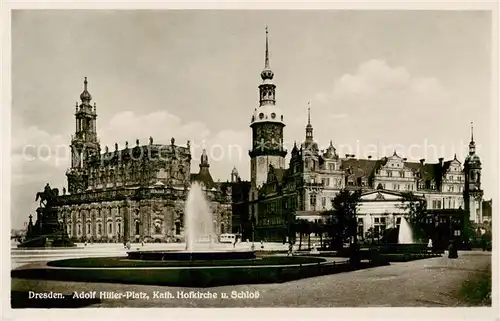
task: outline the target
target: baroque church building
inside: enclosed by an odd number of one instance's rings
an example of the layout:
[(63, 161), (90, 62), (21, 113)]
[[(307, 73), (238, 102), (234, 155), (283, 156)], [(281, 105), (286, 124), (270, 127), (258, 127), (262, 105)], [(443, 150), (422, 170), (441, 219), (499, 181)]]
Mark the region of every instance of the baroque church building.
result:
[[(412, 162), (400, 156), (396, 152), (380, 159), (360, 159), (353, 155), (338, 155), (332, 141), (326, 149), (321, 150), (314, 138), (309, 108), (304, 141), (299, 145), (295, 144), (291, 152), (289, 163), (285, 165), (285, 157), (288, 153), (283, 148), (283, 129), (285, 125), (284, 113), (276, 104), (276, 86), (273, 81), (274, 73), (270, 68), (269, 55), (268, 33), (266, 28), (265, 66), (261, 74), (262, 82), (259, 88), (260, 103), (251, 116), (252, 149), (249, 153), (250, 159), (250, 189), (248, 197), (248, 208), (236, 214), (245, 219), (252, 232), (244, 234), (243, 238), (253, 238), (263, 240), (285, 241), (290, 232), (290, 223), (298, 219), (313, 221), (324, 220), (324, 212), (332, 209), (332, 201), (341, 189), (361, 189), (362, 193), (360, 208), (358, 212), (358, 237), (362, 239), (370, 228), (380, 232), (391, 225), (396, 228), (402, 221), (401, 198), (403, 192), (410, 192), (425, 199), (429, 213), (433, 213), (434, 220), (459, 235), (467, 216), (470, 222), (482, 223), (481, 161), (475, 150), (475, 144), (472, 133), (469, 148), (469, 154), (463, 163), (455, 157), (446, 161), (441, 157), (437, 163), (427, 163), (424, 158), (416, 162)], [(444, 218), (443, 214), (451, 214)]]
[(135, 146), (130, 146), (126, 141), (124, 149), (120, 149), (116, 143), (111, 151), (107, 146), (102, 151), (96, 128), (96, 104), (91, 104), (92, 98), (87, 88), (88, 82), (85, 77), (83, 93), (80, 95), (81, 103), (75, 106), (76, 130), (71, 139), (71, 166), (67, 171), (68, 191), (59, 196), (60, 223), (65, 226), (70, 237), (77, 241), (114, 242), (131, 241), (175, 242), (182, 241), (184, 237), (184, 209), (191, 182), (199, 182), (204, 189), (214, 216), (214, 224), (217, 235), (230, 232), (232, 213), (231, 184), (214, 182), (209, 170), (209, 162), (205, 149), (201, 156), (199, 173), (191, 173), (191, 154), (189, 141), (183, 146), (177, 145), (174, 138), (167, 144), (156, 144), (150, 136), (148, 144), (143, 146), (137, 139)]

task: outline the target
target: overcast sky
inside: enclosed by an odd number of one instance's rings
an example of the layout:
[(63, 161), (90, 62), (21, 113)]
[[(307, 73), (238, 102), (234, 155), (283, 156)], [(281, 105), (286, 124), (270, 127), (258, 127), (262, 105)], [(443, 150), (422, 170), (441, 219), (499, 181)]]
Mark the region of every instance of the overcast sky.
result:
[[(275, 76), (277, 104), (285, 114), (285, 143), (290, 151), (295, 140), (304, 140), (308, 101), (311, 101), (311, 116), (315, 139), (323, 147), (331, 140), (341, 154), (352, 153), (359, 157), (389, 155), (396, 149), (401, 156), (416, 161), (423, 157), (428, 162), (436, 162), (438, 157), (453, 158), (454, 154), (463, 162), (470, 137), (470, 121), (474, 122), (474, 135), (483, 164), (483, 186), (486, 198), (492, 197), (495, 182), (492, 176), (493, 152), (487, 147), (496, 142), (491, 136), (490, 80), (491, 76), (491, 19), (488, 12), (473, 11), (145, 11), (14, 11), (12, 18), (12, 209), (13, 227), (20, 227), (36, 207), (34, 196), (47, 182), (60, 189), (67, 186), (65, 172), (69, 165), (70, 136), (75, 130), (74, 109), (83, 88), (83, 77), (89, 78), (89, 90), (98, 106), (97, 130), (103, 149), (106, 144), (112, 149), (116, 141), (123, 148), (127, 140), (132, 146), (138, 137), (144, 145), (152, 135), (156, 143), (169, 143), (172, 136), (182, 146), (190, 139), (194, 147), (191, 172), (197, 172), (202, 144), (208, 148), (213, 179), (227, 180), (234, 165), (244, 179), (249, 179), (250, 117), (258, 105), (260, 73), (264, 66), (265, 26), (269, 26), (270, 60)], [(51, 147), (52, 155), (48, 156), (45, 145)], [(41, 150), (40, 156), (36, 157), (34, 150)]]

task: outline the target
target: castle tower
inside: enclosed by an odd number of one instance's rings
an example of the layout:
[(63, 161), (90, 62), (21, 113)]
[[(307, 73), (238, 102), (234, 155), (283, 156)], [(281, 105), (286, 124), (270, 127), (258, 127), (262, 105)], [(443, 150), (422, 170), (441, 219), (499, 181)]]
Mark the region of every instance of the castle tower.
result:
[(88, 91), (88, 84), (87, 77), (84, 78), (84, 89), (80, 96), (81, 103), (76, 105), (75, 117), (76, 123), (75, 133), (71, 138), (71, 167), (66, 174), (68, 178), (68, 191), (71, 193), (83, 192), (86, 188), (86, 170), (89, 157), (101, 153), (96, 131), (96, 104), (91, 105), (92, 96)]
[[(250, 126), (252, 129), (252, 148), (249, 152), (251, 160), (251, 181), (252, 189), (256, 190), (260, 186), (266, 181), (269, 168), (271, 164), (275, 168), (285, 168), (285, 160), (286, 152), (283, 148), (283, 129), (285, 125), (282, 111), (276, 107), (275, 92), (276, 86), (273, 82), (274, 72), (270, 69), (269, 58), (268, 31), (266, 26), (265, 65), (261, 74), (262, 82), (259, 86), (259, 92), (260, 96), (259, 103), (259, 107), (255, 109), (252, 117)], [(252, 193), (251, 200), (256, 197), (256, 193)]]
[(469, 144), (469, 153), (466, 158), (464, 164), (465, 179), (464, 198), (465, 209), (469, 214), (470, 222), (482, 223), (482, 204), (483, 192), (481, 189), (481, 162), (479, 157), (476, 153), (476, 146), (473, 135), (473, 125), (471, 122), (471, 140)]

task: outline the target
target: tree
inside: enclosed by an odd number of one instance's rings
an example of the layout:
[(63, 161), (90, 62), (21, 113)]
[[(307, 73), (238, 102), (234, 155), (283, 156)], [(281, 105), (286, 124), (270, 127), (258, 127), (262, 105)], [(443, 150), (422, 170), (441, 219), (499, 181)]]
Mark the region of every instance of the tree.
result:
[(422, 197), (416, 196), (410, 191), (408, 192), (401, 192), (401, 205), (398, 207), (402, 209), (407, 213), (403, 214), (403, 218), (407, 220), (412, 227), (413, 233), (415, 238), (420, 239), (426, 237), (425, 232), (425, 221), (427, 214), (427, 208), (426, 200)]
[(302, 237), (305, 232), (306, 228), (306, 224), (307, 224), (306, 220), (302, 219), (298, 219), (295, 223), (296, 229), (294, 230), (299, 232), (299, 250), (301, 250), (302, 242)]
[(320, 241), (320, 248), (323, 248), (323, 235), (325, 227), (324, 222), (320, 219), (319, 221), (314, 224), (314, 230), (315, 234), (319, 235)]
[(367, 243), (375, 244), (375, 240), (377, 240), (378, 241), (380, 236), (378, 231), (376, 230), (372, 227), (370, 227), (367, 231), (365, 235), (365, 239)]
[(308, 238), (308, 250), (312, 249), (311, 248), (311, 240), (310, 238), (312, 230), (312, 225), (310, 221), (305, 220), (304, 225), (304, 234), (307, 234)]
[(329, 227), (330, 225), (329, 233), (332, 240), (331, 247), (338, 250), (343, 248), (343, 243), (348, 239), (350, 239), (350, 243), (357, 244), (357, 224), (356, 217), (361, 194), (361, 190), (350, 191), (344, 189), (338, 193), (332, 202), (333, 208), (328, 214), (330, 215), (329, 220)]

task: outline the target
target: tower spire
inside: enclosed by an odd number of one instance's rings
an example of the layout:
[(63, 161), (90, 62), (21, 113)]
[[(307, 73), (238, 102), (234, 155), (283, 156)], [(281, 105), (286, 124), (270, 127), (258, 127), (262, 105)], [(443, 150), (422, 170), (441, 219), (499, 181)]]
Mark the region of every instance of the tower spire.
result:
[(266, 36), (266, 40), (265, 57), (265, 69), (269, 69), (269, 58), (268, 41), (268, 26), (265, 27)]
[(308, 105), (308, 125), (311, 125), (310, 116), (310, 109), (311, 103), (309, 100)]
[(471, 120), (471, 142), (475, 141), (474, 140), (473, 135), (473, 123)]
[(473, 122), (471, 122), (471, 140), (469, 144), (469, 154), (472, 155), (475, 153), (476, 149), (476, 145), (474, 141), (473, 132)]
[(311, 118), (310, 113), (311, 107), (310, 109), (311, 103), (309, 100), (308, 105), (308, 123), (306, 127), (306, 141), (312, 141), (313, 139), (313, 128), (311, 124)]
[(269, 52), (268, 33), (268, 28), (267, 25), (265, 29), (266, 35), (265, 54), (265, 64), (264, 69), (261, 73), (261, 76), (262, 80), (266, 81), (267, 80), (272, 80), (274, 75), (273, 71), (270, 69), (269, 62)]

